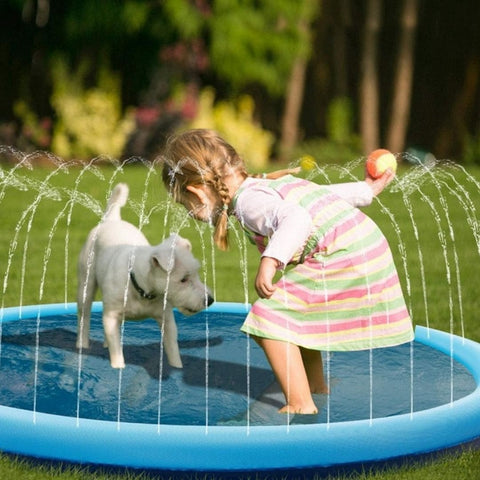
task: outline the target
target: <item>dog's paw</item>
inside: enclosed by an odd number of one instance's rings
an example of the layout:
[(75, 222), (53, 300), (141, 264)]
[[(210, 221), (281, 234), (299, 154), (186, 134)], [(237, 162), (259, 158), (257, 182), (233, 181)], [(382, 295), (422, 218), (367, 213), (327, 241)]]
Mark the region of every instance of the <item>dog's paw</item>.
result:
[(176, 368), (181, 369), (183, 368), (183, 364), (180, 358), (174, 360), (173, 361), (169, 361), (169, 365), (172, 367)]
[(125, 363), (123, 359), (111, 359), (111, 367), (117, 369), (121, 369), (125, 368)]
[(89, 342), (88, 340), (84, 341), (80, 340), (77, 340), (76, 344), (76, 348), (79, 349), (88, 349), (89, 347)]

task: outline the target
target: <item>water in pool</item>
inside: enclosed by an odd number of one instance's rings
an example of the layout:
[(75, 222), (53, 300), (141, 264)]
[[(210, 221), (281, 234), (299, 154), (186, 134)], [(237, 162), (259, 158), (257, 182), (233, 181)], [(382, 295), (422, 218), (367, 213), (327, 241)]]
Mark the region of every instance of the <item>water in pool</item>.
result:
[[(126, 368), (121, 371), (110, 368), (107, 349), (103, 348), (103, 334), (100, 315), (95, 313), (92, 319), (91, 348), (83, 352), (80, 368), (76, 347), (76, 315), (41, 317), (37, 336), (37, 319), (3, 322), (0, 367), (0, 405), (53, 414), (112, 421), (182, 425), (277, 424), (287, 422), (287, 416), (275, 413), (281, 405), (282, 395), (275, 389), (273, 376), (262, 351), (239, 330), (244, 315), (229, 313), (202, 313), (191, 317), (177, 316), (180, 347), (184, 369), (174, 369), (160, 356), (159, 327), (153, 320), (125, 323), (123, 338)], [(313, 421), (318, 422), (348, 421), (391, 416), (431, 408), (461, 398), (476, 389), (474, 379), (462, 365), (430, 347), (415, 343), (413, 349), (408, 345), (370, 351), (331, 354), (327, 363), (330, 374), (331, 394), (315, 396), (320, 411)]]

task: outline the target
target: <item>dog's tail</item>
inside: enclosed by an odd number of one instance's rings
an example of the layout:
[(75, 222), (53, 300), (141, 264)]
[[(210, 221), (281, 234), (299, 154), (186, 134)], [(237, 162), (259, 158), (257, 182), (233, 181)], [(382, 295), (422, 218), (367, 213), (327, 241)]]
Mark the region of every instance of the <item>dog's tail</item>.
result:
[(127, 184), (123, 183), (119, 183), (113, 189), (107, 204), (104, 217), (104, 221), (109, 220), (121, 220), (121, 215), (120, 211), (122, 207), (126, 204), (128, 197), (129, 193), (129, 189)]

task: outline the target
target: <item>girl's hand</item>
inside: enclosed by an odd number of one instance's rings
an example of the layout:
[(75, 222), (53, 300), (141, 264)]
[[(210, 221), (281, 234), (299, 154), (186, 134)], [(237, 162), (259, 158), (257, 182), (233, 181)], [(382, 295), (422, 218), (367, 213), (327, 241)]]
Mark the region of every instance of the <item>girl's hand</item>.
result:
[(261, 298), (270, 298), (274, 292), (275, 288), (272, 283), (272, 281), (277, 270), (278, 262), (276, 259), (269, 257), (262, 257), (260, 263), (257, 274), (255, 282), (255, 287), (258, 294)]
[(374, 196), (379, 195), (388, 184), (391, 183), (395, 176), (395, 172), (389, 169), (387, 169), (381, 176), (376, 179), (372, 177), (366, 171), (366, 175), (365, 182), (371, 187)]

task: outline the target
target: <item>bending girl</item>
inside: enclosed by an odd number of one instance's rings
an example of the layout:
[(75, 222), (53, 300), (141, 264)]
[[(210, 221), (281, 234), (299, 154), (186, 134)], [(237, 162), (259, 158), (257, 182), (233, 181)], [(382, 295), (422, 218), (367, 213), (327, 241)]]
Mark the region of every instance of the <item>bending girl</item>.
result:
[[(233, 147), (212, 131), (199, 129), (185, 132), (169, 140), (164, 153), (163, 181), (174, 200), (184, 205), (193, 217), (215, 225), (214, 241), (221, 250), (228, 249), (228, 215), (234, 215), (262, 252), (254, 286), (260, 298), (254, 303), (242, 327), (263, 349), (285, 396), (286, 404), (279, 412), (312, 414), (318, 412), (311, 393), (328, 393), (323, 371), (321, 351), (349, 351), (391, 346), (412, 341), (413, 331), (388, 243), (376, 224), (354, 206), (366, 206), (392, 179), (394, 174), (389, 171), (376, 181), (368, 177), (362, 182), (323, 186), (289, 175), (293, 170), (273, 172), (265, 178), (256, 178), (249, 175), (242, 160)], [(277, 269), (284, 274), (277, 282), (272, 283)], [(287, 265), (294, 266), (285, 271)]]

